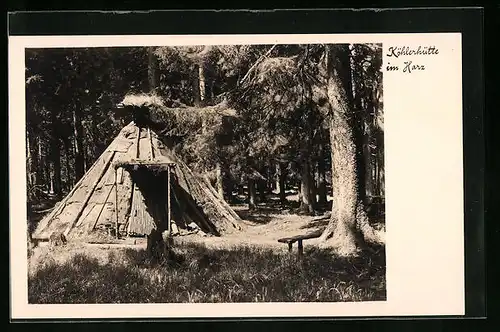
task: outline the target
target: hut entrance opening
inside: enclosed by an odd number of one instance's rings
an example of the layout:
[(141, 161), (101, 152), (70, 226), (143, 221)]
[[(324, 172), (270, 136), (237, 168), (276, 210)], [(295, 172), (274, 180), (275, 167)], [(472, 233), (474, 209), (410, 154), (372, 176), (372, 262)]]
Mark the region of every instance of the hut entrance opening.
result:
[(144, 236), (150, 233), (153, 228), (163, 231), (168, 229), (169, 225), (168, 221), (172, 210), (169, 184), (171, 188), (171, 182), (169, 178), (169, 167), (161, 165), (152, 165), (142, 166), (131, 164), (124, 167), (130, 174), (132, 181), (132, 187), (130, 201), (130, 210), (128, 214), (127, 227), (126, 232), (128, 236)]

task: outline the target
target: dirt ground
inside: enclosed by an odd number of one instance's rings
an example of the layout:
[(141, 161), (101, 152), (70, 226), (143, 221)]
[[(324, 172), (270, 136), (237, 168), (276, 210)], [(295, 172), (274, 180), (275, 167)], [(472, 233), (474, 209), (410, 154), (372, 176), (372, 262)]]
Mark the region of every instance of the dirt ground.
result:
[[(198, 234), (175, 236), (175, 244), (180, 245), (187, 242), (204, 243), (207, 247), (218, 248), (229, 248), (242, 245), (252, 245), (276, 249), (278, 251), (288, 251), (287, 245), (276, 241), (280, 238), (303, 234), (324, 228), (328, 222), (328, 214), (320, 216), (307, 216), (284, 212), (275, 211), (268, 208), (262, 207), (250, 213), (245, 206), (237, 207), (233, 209), (242, 216), (241, 231), (234, 232), (220, 237), (210, 236), (202, 236)], [(96, 258), (104, 264), (108, 262), (110, 252), (115, 252), (114, 260), (118, 257), (125, 246), (109, 244), (101, 245), (79, 243), (73, 242), (60, 247), (52, 248), (45, 246), (38, 247), (33, 250), (29, 259), (29, 269), (30, 273), (34, 272), (41, 263), (51, 261), (62, 263), (76, 254), (80, 253), (90, 257)], [(127, 245), (126, 248), (142, 249), (146, 247), (146, 239), (139, 239), (135, 245)], [(304, 248), (318, 244), (318, 239), (311, 239), (304, 242)]]
[[(234, 207), (234, 210), (242, 216), (243, 220), (241, 224), (242, 230), (219, 237), (208, 236), (202, 237), (196, 235), (179, 237), (179, 241), (199, 241), (204, 243), (208, 246), (223, 247), (229, 247), (235, 245), (255, 245), (287, 249), (287, 245), (277, 242), (280, 238), (303, 234), (324, 228), (328, 222), (328, 214), (320, 216), (308, 216), (284, 213), (277, 213), (261, 208), (256, 211), (249, 214), (247, 208)], [(304, 246), (317, 244), (318, 239), (310, 239), (304, 242)]]

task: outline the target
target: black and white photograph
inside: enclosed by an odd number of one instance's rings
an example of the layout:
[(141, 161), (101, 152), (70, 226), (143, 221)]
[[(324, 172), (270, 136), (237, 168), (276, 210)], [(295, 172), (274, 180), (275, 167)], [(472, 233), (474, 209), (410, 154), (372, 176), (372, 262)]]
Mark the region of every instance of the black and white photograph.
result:
[(315, 43), (307, 44), (264, 44), (59, 48), (25, 48), (25, 62), (28, 277), (28, 302), (32, 304), (283, 302), (351, 302), (386, 301), (384, 146), (384, 111), (381, 43)]
[[(229, 34), (189, 34), (181, 29), (171, 34), (87, 35), (71, 30), (62, 36), (46, 31), (37, 37), (31, 30), (9, 38), (9, 207), (12, 317), (16, 319), (182, 319), (304, 317), (355, 317), (465, 314), (465, 233), (466, 207), (464, 180), (464, 135), (470, 138), (472, 127), (464, 127), (462, 64), (462, 37), (459, 33), (303, 34)], [(112, 19), (133, 19), (125, 14)]]

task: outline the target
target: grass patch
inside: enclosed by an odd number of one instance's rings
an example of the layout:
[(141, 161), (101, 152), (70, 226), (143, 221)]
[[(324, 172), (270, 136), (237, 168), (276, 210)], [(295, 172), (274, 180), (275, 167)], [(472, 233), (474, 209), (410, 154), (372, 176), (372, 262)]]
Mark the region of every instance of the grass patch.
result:
[(175, 259), (165, 264), (149, 264), (144, 250), (125, 249), (119, 252), (110, 251), (105, 262), (80, 253), (74, 255), (63, 263), (50, 260), (41, 265), (29, 278), (28, 288), (29, 303), (161, 303), (184, 302), (196, 303), (235, 302), (298, 302), (378, 301), (386, 299), (385, 270), (385, 253), (383, 248), (368, 251), (355, 258), (336, 258), (330, 251), (313, 248), (306, 250), (304, 258), (300, 259), (295, 255), (277, 253), (271, 249), (243, 246), (230, 249), (213, 249), (194, 243), (175, 248)]

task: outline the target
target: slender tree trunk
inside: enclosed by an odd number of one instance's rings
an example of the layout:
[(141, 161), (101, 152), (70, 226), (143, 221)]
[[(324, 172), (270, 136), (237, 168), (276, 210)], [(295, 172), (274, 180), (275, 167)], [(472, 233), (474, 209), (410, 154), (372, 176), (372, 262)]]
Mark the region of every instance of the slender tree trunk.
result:
[(280, 193), (281, 189), (280, 188), (280, 178), (281, 174), (280, 169), (280, 164), (278, 161), (275, 166), (275, 175), (274, 177), (275, 181), (274, 190), (278, 193)]
[(51, 132), (50, 151), (51, 173), (51, 191), (56, 197), (56, 198), (60, 196), (61, 192), (61, 167), (60, 144), (58, 132), (57, 127), (59, 124), (56, 113), (56, 109), (51, 109)]
[(34, 179), (34, 160), (32, 152), (32, 145), (30, 141), (32, 140), (32, 136), (29, 129), (26, 132), (26, 143), (27, 163), (26, 162), (27, 169), (27, 184), (28, 188), (32, 188), (36, 183)]
[(256, 197), (255, 182), (253, 179), (249, 178), (248, 181), (248, 206), (250, 210), (254, 210), (256, 207)]
[(286, 205), (287, 201), (286, 196), (286, 169), (283, 162), (279, 162), (278, 167), (278, 188), (280, 202), (282, 206)]
[(36, 171), (38, 175), (37, 176), (37, 180), (38, 180), (37, 184), (43, 184), (45, 183), (44, 174), (44, 170), (42, 154), (43, 149), (42, 148), (42, 141), (40, 136), (38, 136), (36, 141), (37, 145), (37, 166)]
[(72, 173), (71, 162), (70, 164), (71, 148), (71, 142), (68, 140), (64, 140), (65, 161), (66, 174), (67, 180), (66, 178), (67, 185), (66, 189), (68, 190), (69, 192), (74, 185), (74, 177)]
[(150, 92), (155, 93), (156, 93), (159, 86), (159, 66), (158, 59), (154, 52), (155, 52), (155, 47), (149, 47), (148, 50), (148, 80)]
[(312, 195), (314, 191), (313, 187), (312, 189), (313, 183), (311, 173), (310, 162), (307, 158), (302, 162), (301, 169), (301, 195), (300, 210), (304, 213), (310, 214), (314, 214), (314, 200)]
[(51, 143), (51, 152), (50, 156), (51, 162), (51, 173), (50, 171), (51, 179), (51, 193), (58, 197), (60, 196), (61, 192), (61, 177), (60, 148), (58, 140), (53, 140)]
[[(197, 65), (192, 73), (192, 79), (193, 97), (194, 101), (193, 99), (194, 106), (198, 107), (202, 106), (202, 101), (201, 97), (200, 84), (201, 79), (200, 78), (200, 66)], [(201, 73), (203, 73), (203, 70), (201, 70)]]
[(78, 103), (73, 109), (73, 135), (75, 154), (75, 180), (79, 179), (85, 174), (86, 165), (84, 153), (83, 140), (83, 127), (81, 122), (80, 111)]
[(326, 206), (327, 204), (327, 198), (326, 175), (326, 161), (323, 144), (321, 144), (320, 147), (320, 157), (317, 164), (318, 178), (318, 204), (321, 206)]
[(267, 181), (265, 180), (260, 180), (258, 181), (259, 195), (259, 202), (262, 203), (268, 202), (267, 201)]
[(221, 199), (224, 199), (224, 189), (223, 172), (220, 163), (217, 163), (216, 166), (216, 189)]
[(200, 103), (203, 107), (206, 103), (206, 79), (205, 70), (205, 66), (202, 62), (202, 64), (198, 65), (198, 69), (199, 89)]

